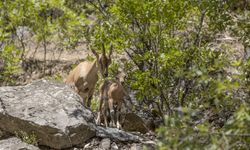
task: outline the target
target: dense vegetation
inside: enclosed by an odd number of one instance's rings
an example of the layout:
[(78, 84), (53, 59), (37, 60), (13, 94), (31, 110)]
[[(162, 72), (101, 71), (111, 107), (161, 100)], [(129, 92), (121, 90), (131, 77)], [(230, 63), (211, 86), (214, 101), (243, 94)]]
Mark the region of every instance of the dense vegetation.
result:
[[(84, 1), (78, 0), (52, 0), (48, 1), (38, 0), (1, 0), (0, 5), (0, 63), (5, 64), (0, 69), (0, 82), (15, 82), (9, 77), (18, 71), (24, 58), (25, 49), (25, 43), (17, 31), (21, 27), (28, 27), (34, 35), (35, 40), (43, 45), (45, 57), (48, 43), (56, 43), (63, 49), (71, 49), (85, 41), (93, 48), (100, 50), (103, 42), (107, 48), (111, 41), (117, 53), (125, 53), (130, 60), (123, 63), (124, 69), (127, 74), (126, 83), (131, 90), (136, 92), (136, 98), (144, 109), (149, 109), (156, 112), (165, 120), (165, 124), (158, 130), (159, 138), (158, 149), (248, 149), (250, 141), (250, 109), (249, 105), (250, 73), (250, 61), (247, 57), (247, 50), (250, 46), (250, 3), (244, 0), (177, 0), (88, 0)], [(233, 42), (227, 43), (222, 40), (223, 34), (235, 38)], [(110, 71), (115, 71), (120, 64), (114, 64)], [(241, 49), (234, 46), (236, 42), (242, 45)]]

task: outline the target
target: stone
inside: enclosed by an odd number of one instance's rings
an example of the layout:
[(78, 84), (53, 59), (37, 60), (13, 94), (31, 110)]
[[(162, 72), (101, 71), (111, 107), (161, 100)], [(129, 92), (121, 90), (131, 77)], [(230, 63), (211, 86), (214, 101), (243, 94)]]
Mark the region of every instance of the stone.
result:
[(68, 86), (63, 83), (41, 79), (24, 86), (0, 87), (0, 128), (4, 131), (14, 134), (17, 132), (24, 132), (28, 134), (33, 133), (37, 138), (39, 145), (44, 145), (52, 148), (59, 149), (68, 148), (82, 144), (89, 139), (95, 136), (95, 130), (94, 117), (93, 113), (81, 104), (81, 97)]
[(143, 150), (143, 146), (142, 146), (139, 144), (134, 143), (134, 144), (131, 145), (130, 150)]
[(39, 148), (33, 145), (31, 145), (21, 141), (21, 140), (15, 137), (13, 137), (11, 138), (5, 139), (0, 141), (0, 150), (40, 150)]
[(99, 149), (100, 139), (98, 138), (93, 138), (85, 144), (83, 148), (83, 150), (90, 150)]
[(108, 138), (112, 139), (116, 141), (127, 142), (138, 142), (142, 140), (142, 138), (137, 135), (135, 135), (131, 133), (126, 132), (122, 130), (120, 130), (116, 128), (111, 128), (109, 127), (105, 128), (100, 126), (96, 126), (96, 136), (99, 137), (104, 138)]
[(111, 140), (109, 138), (105, 138), (101, 140), (100, 145), (100, 149), (107, 150), (109, 150), (111, 146)]
[(3, 132), (0, 128), (0, 140), (8, 138), (11, 136), (10, 134), (4, 131)]
[(119, 148), (115, 142), (114, 141), (111, 145), (111, 150), (118, 150)]
[(129, 113), (125, 114), (125, 117), (123, 122), (122, 123), (122, 127), (125, 131), (129, 131), (138, 132), (145, 133), (149, 132), (149, 130), (146, 126), (142, 118), (141, 118), (134, 113)]
[(84, 147), (83, 149), (86, 150), (90, 150), (92, 147), (91, 143), (87, 143)]

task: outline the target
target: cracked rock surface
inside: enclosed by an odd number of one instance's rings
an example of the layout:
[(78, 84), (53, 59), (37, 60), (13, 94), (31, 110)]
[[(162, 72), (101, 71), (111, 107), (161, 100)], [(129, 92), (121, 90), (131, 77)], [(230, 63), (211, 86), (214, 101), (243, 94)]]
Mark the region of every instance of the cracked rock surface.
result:
[(94, 121), (94, 117), (91, 111), (81, 105), (81, 98), (70, 88), (64, 84), (55, 81), (43, 80), (39, 80), (25, 86), (7, 87), (0, 87), (0, 128), (5, 131), (9, 132), (13, 134), (20, 131), (28, 133), (34, 133), (37, 138), (39, 144), (58, 149), (66, 148), (81, 144), (95, 135), (95, 129), (91, 125)]

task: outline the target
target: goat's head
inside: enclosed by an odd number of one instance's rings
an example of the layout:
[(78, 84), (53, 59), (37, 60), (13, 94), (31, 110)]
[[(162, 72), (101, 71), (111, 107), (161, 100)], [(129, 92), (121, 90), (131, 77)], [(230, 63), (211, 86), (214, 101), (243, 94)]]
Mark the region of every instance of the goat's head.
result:
[(102, 44), (102, 54), (101, 54), (99, 58), (99, 56), (95, 50), (92, 50), (92, 53), (96, 56), (97, 62), (96, 60), (97, 65), (102, 77), (104, 77), (102, 78), (108, 77), (108, 68), (111, 63), (111, 57), (113, 49), (112, 47), (112, 43), (110, 43), (110, 50), (108, 55), (106, 55), (106, 52), (104, 44)]

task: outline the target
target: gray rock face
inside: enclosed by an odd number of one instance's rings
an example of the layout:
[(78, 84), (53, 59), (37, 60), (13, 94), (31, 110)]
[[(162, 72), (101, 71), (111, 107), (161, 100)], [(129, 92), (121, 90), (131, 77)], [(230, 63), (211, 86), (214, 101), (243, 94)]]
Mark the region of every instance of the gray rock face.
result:
[(38, 144), (48, 146), (52, 148), (59, 149), (72, 147), (72, 146), (81, 144), (95, 135), (95, 128), (93, 127), (94, 119), (92, 112), (81, 105), (81, 98), (69, 87), (62, 83), (45, 80), (39, 80), (25, 86), (7, 87), (0, 87), (0, 129), (15, 134), (15, 132), (23, 131), (27, 133), (33, 133), (37, 136)]
[(0, 142), (0, 150), (40, 150), (40, 149), (34, 146), (23, 142), (20, 139), (13, 137), (8, 139), (2, 140)]

